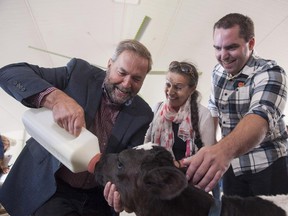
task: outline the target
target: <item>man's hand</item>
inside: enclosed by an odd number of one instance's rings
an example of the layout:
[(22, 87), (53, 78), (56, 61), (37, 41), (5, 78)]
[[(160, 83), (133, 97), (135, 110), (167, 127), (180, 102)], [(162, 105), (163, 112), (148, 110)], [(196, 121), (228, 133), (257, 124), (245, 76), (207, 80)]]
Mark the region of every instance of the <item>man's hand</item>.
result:
[(195, 186), (205, 190), (207, 192), (211, 191), (216, 185), (220, 179), (228, 169), (232, 158), (227, 154), (225, 150), (221, 149), (221, 145), (215, 144), (216, 145), (203, 147), (193, 156), (188, 158), (183, 161), (184, 165), (188, 166), (186, 174), (188, 180)]
[(213, 189), (217, 183), (227, 170), (229, 168), (231, 160), (242, 155), (248, 152), (252, 149), (257, 145), (262, 142), (266, 135), (268, 131), (268, 123), (265, 119), (258, 115), (254, 114), (249, 114), (244, 117), (233, 130), (230, 134), (221, 139), (218, 143), (211, 146), (205, 146), (200, 149), (195, 155), (190, 158), (188, 158), (183, 161), (184, 165), (189, 166), (187, 172), (187, 177), (192, 183), (200, 188), (205, 189), (205, 191), (209, 191)]
[(104, 196), (109, 205), (109, 206), (113, 207), (116, 212), (122, 212), (124, 209), (121, 202), (120, 195), (116, 189), (116, 186), (110, 182), (109, 182), (105, 185), (104, 192)]
[(44, 97), (41, 103), (41, 105), (52, 110), (55, 122), (61, 127), (68, 131), (70, 133), (76, 136), (77, 136), (81, 133), (82, 127), (86, 127), (85, 123), (84, 112), (83, 108), (72, 98), (60, 90), (57, 90), (59, 89), (53, 91)]

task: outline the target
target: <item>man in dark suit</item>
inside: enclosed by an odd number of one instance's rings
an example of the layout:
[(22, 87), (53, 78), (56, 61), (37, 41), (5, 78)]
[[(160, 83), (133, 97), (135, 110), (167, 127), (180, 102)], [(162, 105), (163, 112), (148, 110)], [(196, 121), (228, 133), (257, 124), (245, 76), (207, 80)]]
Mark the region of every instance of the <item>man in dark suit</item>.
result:
[[(114, 54), (109, 61), (106, 72), (80, 59), (72, 59), (65, 67), (53, 68), (43, 68), (25, 63), (11, 64), (0, 69), (0, 86), (9, 94), (26, 106), (31, 107), (45, 107), (52, 110), (54, 118), (58, 125), (77, 137), (80, 133), (84, 126), (98, 137), (101, 152), (119, 152), (127, 148), (142, 144), (144, 140), (144, 136), (153, 117), (153, 113), (147, 103), (137, 95), (147, 74), (151, 69), (152, 62), (151, 55), (147, 48), (137, 41), (133, 40), (126, 40), (119, 43)], [(73, 173), (48, 152), (32, 138), (30, 138), (12, 168), (0, 191), (0, 202), (11, 216), (26, 216), (30, 215), (41, 216), (87, 215), (92, 216), (111, 215), (115, 214), (107, 203), (103, 196), (103, 190), (97, 186), (93, 175), (87, 172)]]

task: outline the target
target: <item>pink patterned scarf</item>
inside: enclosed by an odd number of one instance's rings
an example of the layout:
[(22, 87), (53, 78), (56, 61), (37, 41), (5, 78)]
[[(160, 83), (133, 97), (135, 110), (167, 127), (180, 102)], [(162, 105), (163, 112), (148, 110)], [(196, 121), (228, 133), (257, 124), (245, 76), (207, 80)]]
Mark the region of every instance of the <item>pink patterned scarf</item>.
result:
[(161, 104), (156, 113), (154, 118), (151, 133), (151, 141), (160, 145), (164, 147), (168, 150), (173, 154), (172, 148), (174, 143), (174, 135), (172, 127), (172, 122), (179, 124), (178, 137), (182, 139), (186, 144), (186, 151), (185, 155), (186, 157), (190, 156), (193, 150), (192, 148), (194, 142), (192, 138), (193, 136), (193, 131), (191, 121), (191, 115), (190, 96), (185, 104), (181, 106), (178, 112), (174, 111), (173, 109), (169, 108), (167, 101)]

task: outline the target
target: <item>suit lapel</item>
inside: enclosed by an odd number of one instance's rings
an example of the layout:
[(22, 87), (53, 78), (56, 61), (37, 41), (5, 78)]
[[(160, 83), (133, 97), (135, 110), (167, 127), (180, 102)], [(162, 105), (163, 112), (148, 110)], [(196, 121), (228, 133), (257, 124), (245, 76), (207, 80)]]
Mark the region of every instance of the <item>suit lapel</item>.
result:
[(106, 152), (119, 152), (124, 149), (127, 145), (127, 143), (123, 143), (123, 136), (126, 135), (127, 135), (127, 131), (130, 125), (133, 120), (133, 114), (134, 108), (133, 103), (132, 105), (123, 107), (123, 108), (119, 114), (115, 123), (114, 127), (113, 127), (111, 135), (109, 139), (109, 143), (107, 147)]
[(91, 125), (92, 125), (94, 120), (102, 98), (102, 95), (103, 91), (102, 86), (105, 75), (104, 73), (104, 76), (99, 76), (95, 75), (95, 79), (91, 79), (88, 84), (87, 102), (86, 105), (84, 108), (85, 112), (86, 112), (85, 115), (86, 125), (88, 129)]

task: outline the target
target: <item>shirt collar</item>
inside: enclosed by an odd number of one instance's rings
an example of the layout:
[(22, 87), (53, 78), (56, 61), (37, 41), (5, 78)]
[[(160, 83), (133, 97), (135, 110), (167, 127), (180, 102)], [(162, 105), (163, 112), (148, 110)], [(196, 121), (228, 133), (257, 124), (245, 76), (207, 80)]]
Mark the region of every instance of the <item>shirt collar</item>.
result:
[(241, 70), (236, 75), (232, 75), (227, 73), (227, 76), (229, 80), (231, 80), (239, 76), (241, 75), (239, 74), (243, 74), (248, 75), (247, 72), (250, 70), (244, 70), (244, 68), (248, 67), (252, 67), (249, 65), (253, 65), (254, 61), (254, 60), (256, 57), (254, 53), (254, 51), (253, 51), (248, 60)]

